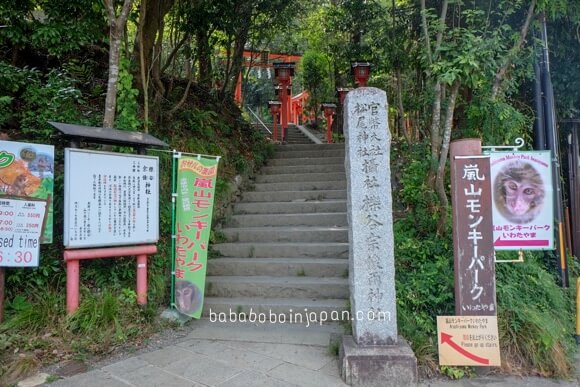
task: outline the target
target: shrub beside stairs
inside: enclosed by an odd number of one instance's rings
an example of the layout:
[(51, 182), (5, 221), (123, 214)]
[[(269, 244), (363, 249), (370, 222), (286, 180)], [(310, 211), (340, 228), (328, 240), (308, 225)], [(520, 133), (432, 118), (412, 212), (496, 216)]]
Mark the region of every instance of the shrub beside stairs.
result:
[(256, 178), (254, 190), (243, 195), (242, 200), (234, 207), (234, 215), (222, 231), (228, 241), (212, 246), (220, 256), (209, 260), (204, 315), (209, 316), (210, 312), (231, 314), (255, 313), (273, 314), (278, 321), (281, 314), (286, 315), (286, 321), (297, 321), (299, 313), (306, 323), (305, 311), (318, 314), (324, 310), (330, 318), (332, 311), (340, 313), (347, 308), (349, 295), (348, 274), (348, 231), (346, 213), (346, 182), (344, 166), (344, 144), (319, 145), (313, 144), (278, 145), (275, 155)]

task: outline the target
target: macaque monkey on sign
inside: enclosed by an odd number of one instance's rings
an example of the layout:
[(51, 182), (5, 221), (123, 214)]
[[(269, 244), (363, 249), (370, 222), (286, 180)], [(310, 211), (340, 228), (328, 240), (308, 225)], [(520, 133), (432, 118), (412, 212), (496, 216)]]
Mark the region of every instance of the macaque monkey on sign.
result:
[(179, 280), (175, 284), (175, 302), (177, 309), (181, 312), (185, 314), (190, 314), (196, 311), (201, 305), (202, 295), (200, 289), (194, 284), (188, 281)]
[(494, 185), (494, 200), (496, 208), (500, 214), (512, 223), (522, 224), (532, 222), (541, 211), (544, 202), (545, 192), (544, 184), (540, 175), (536, 169), (529, 163), (518, 160), (510, 163), (503, 167), (495, 178)]

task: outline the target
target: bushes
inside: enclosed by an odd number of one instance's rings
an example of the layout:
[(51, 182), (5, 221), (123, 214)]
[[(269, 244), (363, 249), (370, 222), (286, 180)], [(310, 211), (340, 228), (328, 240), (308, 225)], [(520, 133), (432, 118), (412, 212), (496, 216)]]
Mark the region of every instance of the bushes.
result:
[(572, 369), (572, 356), (574, 349), (572, 334), (574, 330), (574, 306), (575, 288), (563, 289), (558, 287), (556, 278), (546, 270), (540, 254), (527, 254), (525, 264), (496, 264), (498, 309), (500, 341), (502, 347), (503, 363), (506, 368), (528, 369), (541, 375), (563, 377), (568, 376)]

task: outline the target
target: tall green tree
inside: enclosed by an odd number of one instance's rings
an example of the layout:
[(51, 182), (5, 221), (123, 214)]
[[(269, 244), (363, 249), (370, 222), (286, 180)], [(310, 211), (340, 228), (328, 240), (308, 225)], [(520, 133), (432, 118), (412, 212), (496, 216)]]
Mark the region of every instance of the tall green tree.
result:
[(310, 95), (307, 108), (312, 112), (317, 121), (321, 103), (328, 99), (332, 96), (330, 79), (331, 75), (329, 58), (325, 54), (315, 51), (306, 51), (303, 56), (300, 65), (300, 75), (303, 87), (308, 91)]

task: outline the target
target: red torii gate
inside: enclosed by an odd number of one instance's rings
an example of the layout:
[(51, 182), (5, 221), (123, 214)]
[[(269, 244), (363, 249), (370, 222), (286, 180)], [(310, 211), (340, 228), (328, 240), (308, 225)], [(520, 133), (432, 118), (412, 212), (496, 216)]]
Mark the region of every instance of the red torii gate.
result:
[[(285, 54), (279, 53), (273, 53), (266, 51), (259, 51), (245, 50), (243, 54), (243, 66), (246, 67), (273, 68), (273, 62), (285, 62), (283, 63), (299, 62), (302, 57), (298, 55)], [(308, 98), (309, 94), (305, 91), (288, 99), (287, 111), (290, 111), (289, 118), (289, 122), (298, 122), (302, 113), (303, 105)], [(237, 104), (241, 104), (242, 100), (242, 73), (239, 73), (234, 98)]]

